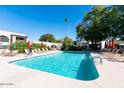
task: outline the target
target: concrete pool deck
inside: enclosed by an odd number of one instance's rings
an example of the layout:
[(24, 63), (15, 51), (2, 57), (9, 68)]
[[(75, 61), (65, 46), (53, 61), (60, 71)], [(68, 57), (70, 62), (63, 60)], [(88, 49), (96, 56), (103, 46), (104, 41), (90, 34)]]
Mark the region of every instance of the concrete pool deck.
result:
[[(92, 81), (83, 81), (69, 78), (52, 74), (45, 72), (40, 71), (31, 69), (30, 68), (26, 68), (21, 66), (18, 66), (14, 64), (9, 64), (8, 62), (15, 60), (22, 59), (22, 58), (26, 58), (27, 56), (26, 56), (22, 54), (16, 56), (10, 57), (4, 57), (0, 56), (0, 87), (4, 88), (8, 87), (12, 87), (17, 88), (15, 87), (22, 88), (28, 88), (26, 87), (33, 88), (115, 88), (113, 87), (119, 88), (123, 87), (124, 88), (124, 68), (124, 63), (112, 62), (108, 61), (105, 59), (103, 59), (103, 65), (99, 64), (96, 64), (97, 69), (100, 75), (101, 76), (97, 79)], [(31, 56), (36, 56), (41, 55), (54, 53), (60, 51), (51, 51), (46, 53), (36, 54), (35, 54)], [(100, 55), (99, 54), (95, 53), (92, 53), (92, 56), (96, 55)]]

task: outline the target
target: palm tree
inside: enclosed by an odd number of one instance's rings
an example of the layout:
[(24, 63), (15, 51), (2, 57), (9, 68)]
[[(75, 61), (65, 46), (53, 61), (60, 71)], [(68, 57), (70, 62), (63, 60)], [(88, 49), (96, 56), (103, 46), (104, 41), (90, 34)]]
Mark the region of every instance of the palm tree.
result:
[(66, 18), (64, 19), (65, 25), (65, 38), (67, 35), (67, 26), (68, 18)]

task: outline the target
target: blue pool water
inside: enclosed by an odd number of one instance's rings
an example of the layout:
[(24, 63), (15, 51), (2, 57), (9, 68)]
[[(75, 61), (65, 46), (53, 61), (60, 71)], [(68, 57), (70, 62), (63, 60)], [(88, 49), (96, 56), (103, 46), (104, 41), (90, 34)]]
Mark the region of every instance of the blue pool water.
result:
[(93, 62), (92, 58), (89, 52), (58, 52), (60, 53), (56, 53), (48, 55), (41, 56), (28, 59), (23, 60), (19, 60), (14, 62), (13, 63), (17, 65), (22, 66), (29, 68), (32, 68), (33, 69), (42, 71), (55, 74), (71, 78), (82, 80), (93, 80), (99, 77), (99, 75), (96, 68), (94, 63)]

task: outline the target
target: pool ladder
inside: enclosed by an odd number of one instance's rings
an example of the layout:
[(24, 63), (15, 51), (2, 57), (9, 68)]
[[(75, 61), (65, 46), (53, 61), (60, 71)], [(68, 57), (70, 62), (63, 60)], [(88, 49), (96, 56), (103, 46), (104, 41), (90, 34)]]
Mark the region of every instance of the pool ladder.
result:
[(100, 62), (100, 64), (103, 64), (103, 60), (101, 56), (93, 56), (93, 60), (95, 64), (96, 63)]

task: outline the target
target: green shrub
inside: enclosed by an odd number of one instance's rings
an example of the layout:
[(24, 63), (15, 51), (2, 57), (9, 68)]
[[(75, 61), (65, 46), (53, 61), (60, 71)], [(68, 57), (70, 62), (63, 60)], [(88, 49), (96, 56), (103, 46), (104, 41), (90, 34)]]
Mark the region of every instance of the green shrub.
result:
[(32, 43), (31, 45), (31, 49), (36, 49), (41, 48), (41, 44), (36, 43)]
[(18, 52), (21, 53), (25, 53), (25, 48), (18, 48)]
[(40, 49), (44, 48), (48, 48), (47, 47), (45, 44), (41, 43), (42, 44), (36, 43), (32, 43), (31, 45), (31, 49), (36, 49), (40, 48)]
[[(13, 50), (18, 50), (19, 53), (25, 53), (25, 49), (27, 49), (27, 42), (18, 42), (11, 44), (10, 49)], [(39, 49), (43, 48), (46, 48), (47, 46), (46, 45), (41, 43), (41, 44), (36, 43), (32, 43), (31, 45), (30, 52), (32, 49), (36, 49), (41, 48)], [(15, 44), (16, 48), (13, 47)]]
[(15, 42), (17, 43), (12, 43), (10, 46), (10, 50), (18, 50), (19, 53), (24, 53), (26, 48), (27, 48), (27, 42)]
[(82, 51), (83, 50), (83, 46), (76, 46), (72, 45), (68, 47), (68, 49), (64, 46), (61, 47), (61, 50), (74, 51)]
[(45, 44), (41, 43), (40, 46), (42, 48), (46, 48), (47, 46)]
[(71, 45), (73, 46), (70, 46), (68, 50), (75, 51), (82, 51), (83, 49), (83, 47), (81, 46), (77, 46)]
[(66, 50), (66, 45), (64, 43), (61, 47), (61, 50)]
[(68, 50), (75, 51), (77, 50), (77, 47), (72, 45), (72, 46), (69, 47)]

